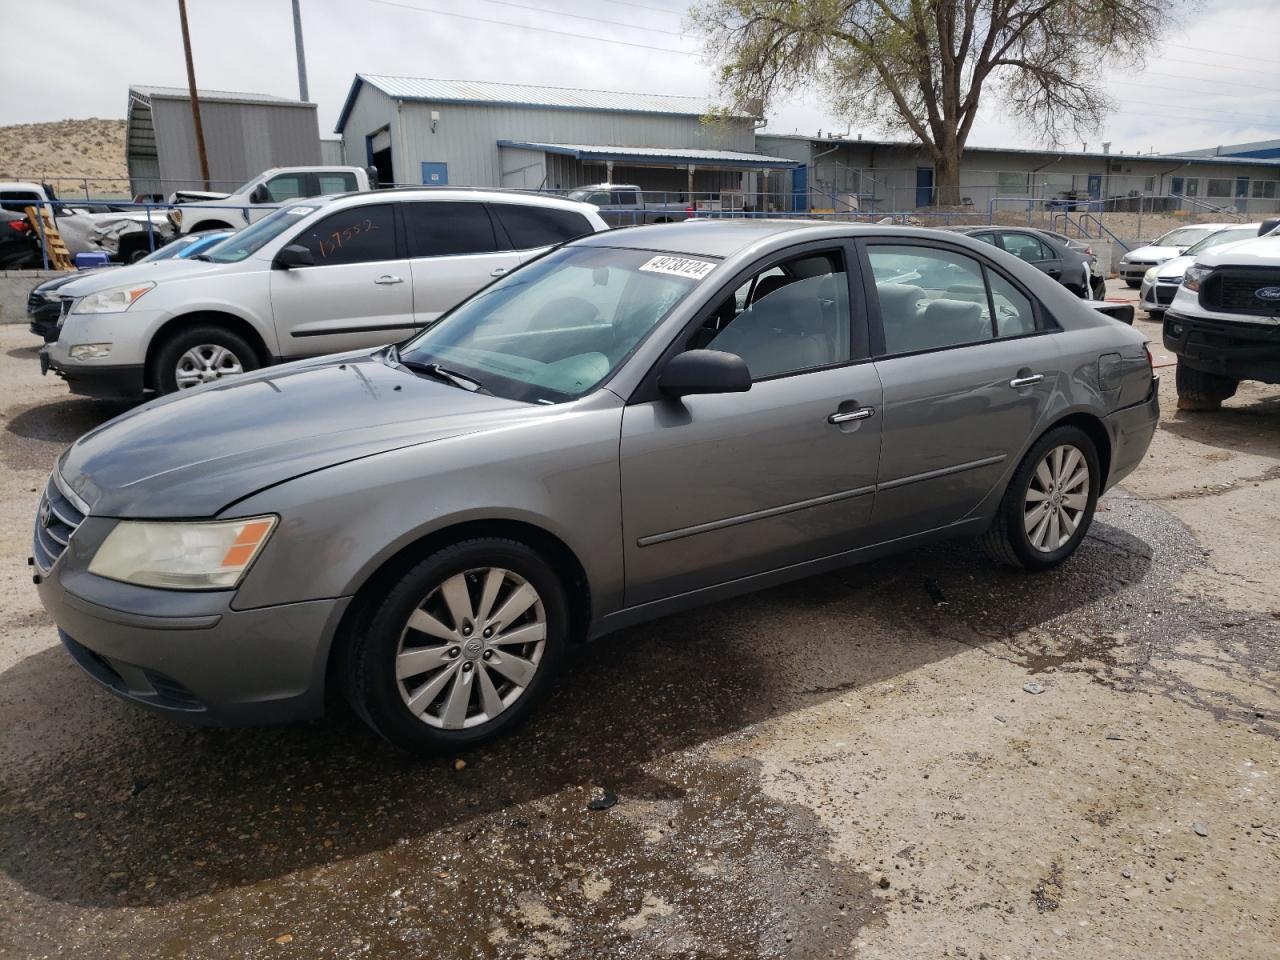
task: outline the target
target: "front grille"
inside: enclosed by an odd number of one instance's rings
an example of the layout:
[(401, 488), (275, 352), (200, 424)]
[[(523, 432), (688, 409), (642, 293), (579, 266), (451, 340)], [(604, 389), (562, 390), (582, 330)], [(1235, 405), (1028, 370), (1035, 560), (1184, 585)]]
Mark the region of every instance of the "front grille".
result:
[(1203, 281), (1200, 294), (1201, 305), (1207, 309), (1222, 312), (1271, 316), (1280, 315), (1280, 299), (1263, 299), (1257, 295), (1259, 291), (1268, 289), (1280, 292), (1280, 269), (1264, 268), (1225, 267), (1215, 271)]
[(36, 287), (29, 294), (27, 300), (27, 312), (34, 312), (45, 305), (46, 301), (43, 296), (36, 293)]
[(1179, 286), (1178, 284), (1156, 284), (1154, 291), (1155, 301), (1161, 305), (1168, 305), (1174, 300)]
[(78, 505), (78, 498), (63, 486), (55, 471), (50, 477), (40, 498), (35, 522), (34, 541), (34, 558), (39, 569), (47, 574), (67, 546), (71, 536), (85, 517), (85, 511)]
[(1130, 269), (1135, 270), (1140, 269), (1144, 271), (1150, 267), (1158, 264), (1154, 261), (1133, 261), (1122, 262), (1121, 267), (1125, 269)]

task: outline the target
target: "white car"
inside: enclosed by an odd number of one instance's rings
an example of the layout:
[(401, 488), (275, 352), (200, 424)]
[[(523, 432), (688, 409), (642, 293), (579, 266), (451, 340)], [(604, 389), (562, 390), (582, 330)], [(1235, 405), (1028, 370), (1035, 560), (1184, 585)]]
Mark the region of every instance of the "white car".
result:
[(281, 167), (268, 169), (230, 193), (183, 190), (175, 192), (170, 199), (175, 205), (168, 213), (168, 219), (179, 233), (185, 234), (219, 229), (238, 229), (263, 218), (282, 203), (303, 198), (367, 191), (371, 189), (368, 172), (362, 168), (347, 166), (316, 166), (312, 167)]
[(1182, 282), (1186, 269), (1192, 265), (1198, 255), (1216, 247), (1256, 238), (1262, 232), (1263, 223), (1233, 225), (1211, 233), (1187, 249), (1184, 255), (1165, 261), (1162, 265), (1149, 268), (1143, 276), (1139, 298), (1140, 306), (1154, 318), (1159, 319), (1176, 295), (1178, 287)]
[[(194, 258), (136, 265), (80, 279), (61, 288), (62, 307), (57, 340), (41, 352), (42, 367), (66, 378), (73, 392), (94, 396), (134, 398), (192, 387), (277, 362), (395, 342), (416, 333), (473, 292), (562, 241), (608, 228), (594, 206), (541, 195), (471, 190), (433, 189), (386, 191), (310, 199), (289, 204)], [(573, 325), (575, 302), (567, 297), (546, 304), (546, 315), (534, 318), (549, 327)]]
[(42, 185), (28, 182), (2, 182), (0, 186), (0, 205), (4, 210), (24, 216), (26, 207), (37, 206), (52, 215), (58, 234), (72, 256), (81, 253), (105, 253), (113, 260), (129, 263), (146, 256), (154, 246), (159, 247), (172, 237), (174, 229), (164, 214), (154, 209), (136, 208), (121, 210), (102, 210), (100, 204), (85, 205), (49, 197)]
[(1193, 225), (1176, 228), (1148, 244), (1128, 252), (1121, 257), (1118, 267), (1118, 271), (1129, 287), (1135, 289), (1139, 288), (1143, 277), (1148, 270), (1184, 253), (1188, 248), (1213, 232), (1236, 225), (1232, 223), (1210, 223)]

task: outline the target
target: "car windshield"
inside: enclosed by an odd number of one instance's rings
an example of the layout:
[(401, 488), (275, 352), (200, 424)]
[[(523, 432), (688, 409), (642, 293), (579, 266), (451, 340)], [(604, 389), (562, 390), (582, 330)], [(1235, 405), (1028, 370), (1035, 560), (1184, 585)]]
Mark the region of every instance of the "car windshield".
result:
[(231, 236), (198, 255), (199, 259), (223, 263), (239, 262), (251, 255), (284, 232), (296, 225), (305, 217), (319, 209), (320, 201), (312, 200), (305, 203), (280, 208), (263, 219)]
[(1184, 254), (1190, 256), (1221, 245), (1249, 239), (1258, 236), (1257, 227), (1245, 227), (1220, 230), (1205, 237), (1187, 249)]
[(1153, 242), (1153, 246), (1187, 247), (1202, 239), (1212, 232), (1214, 228), (1208, 227), (1182, 227), (1169, 232)]
[(656, 254), (652, 251), (591, 247), (565, 247), (535, 261), (479, 292), (404, 346), (400, 352), (401, 360), (412, 367), (432, 364), (475, 381), (495, 395), (527, 402), (558, 403), (582, 396), (611, 375), (636, 346), (717, 265), (713, 259)]
[(194, 234), (177, 238), (165, 244), (146, 256), (141, 258), (139, 262), (151, 262), (181, 257), (190, 247), (204, 242), (205, 238), (198, 234)]

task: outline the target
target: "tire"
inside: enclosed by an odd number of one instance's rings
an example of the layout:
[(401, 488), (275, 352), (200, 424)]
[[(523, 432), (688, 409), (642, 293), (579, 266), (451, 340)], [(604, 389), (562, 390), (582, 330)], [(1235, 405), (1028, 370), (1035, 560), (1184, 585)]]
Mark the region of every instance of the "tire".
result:
[(1223, 401), (1233, 396), (1238, 388), (1239, 381), (1234, 379), (1194, 369), (1179, 358), (1175, 374), (1175, 380), (1178, 397), (1177, 408), (1182, 411), (1197, 412), (1207, 412), (1219, 410)]
[[(1093, 441), (1086, 432), (1076, 426), (1064, 425), (1049, 430), (1030, 449), (1011, 478), (991, 526), (978, 540), (982, 548), (995, 562), (1032, 571), (1043, 571), (1058, 566), (1078, 548), (1091, 524), (1100, 490), (1101, 476), (1098, 454)], [(1063, 481), (1071, 482), (1078, 473), (1079, 465), (1071, 460), (1071, 450), (1079, 454), (1088, 473), (1084, 483), (1088, 491), (1082, 494), (1077, 489), (1068, 489), (1060, 501), (1063, 509), (1058, 516), (1076, 525), (1064, 541), (1060, 534), (1055, 547), (1051, 526), (1045, 527), (1039, 546), (1032, 538), (1040, 529), (1038, 525), (1028, 532), (1027, 516), (1033, 503), (1055, 503), (1054, 494), (1061, 495)], [(1046, 484), (1040, 468), (1043, 462), (1053, 480), (1054, 455), (1063, 448), (1062, 473), (1056, 484)], [(1082, 508), (1072, 507), (1072, 499), (1084, 495)], [(1038, 494), (1044, 490), (1049, 496), (1029, 499), (1029, 492)], [(1067, 525), (1060, 520), (1059, 535)]]
[[(257, 354), (249, 343), (240, 335), (219, 325), (208, 323), (199, 323), (179, 330), (164, 340), (155, 354), (149, 372), (149, 382), (159, 394), (168, 394), (178, 390), (257, 369), (260, 365)], [(184, 358), (190, 351), (198, 351), (205, 361), (213, 364), (213, 369), (185, 363)], [(179, 381), (178, 367), (182, 360), (198, 382)], [(231, 358), (231, 363), (225, 360), (227, 353)]]
[[(550, 687), (562, 659), (569, 633), (568, 604), (561, 579), (542, 556), (524, 543), (501, 538), (479, 538), (444, 547), (414, 565), (391, 586), (384, 598), (373, 602), (363, 620), (355, 626), (339, 661), (343, 692), (357, 714), (388, 742), (412, 754), (429, 755), (466, 749), (506, 733), (521, 723)], [(506, 623), (498, 622), (492, 644), (479, 616), (491, 578), (498, 571), (502, 579), (488, 612), (495, 615), (528, 601), (528, 589), (538, 598)], [(513, 646), (508, 638), (522, 630), (529, 641)], [(402, 674), (399, 663), (407, 670), (422, 666), (422, 673)], [(467, 612), (454, 618), (462, 597)], [(461, 709), (451, 711), (458, 693)], [(412, 627), (413, 619), (432, 632)], [(498, 697), (486, 705), (486, 692)]]
[(1106, 282), (1104, 278), (1100, 277), (1093, 277), (1092, 282), (1094, 300), (1104, 300), (1106, 295)]
[(1125, 282), (1127, 286), (1131, 289), (1139, 289), (1141, 285), (1141, 281), (1130, 280), (1126, 279)]

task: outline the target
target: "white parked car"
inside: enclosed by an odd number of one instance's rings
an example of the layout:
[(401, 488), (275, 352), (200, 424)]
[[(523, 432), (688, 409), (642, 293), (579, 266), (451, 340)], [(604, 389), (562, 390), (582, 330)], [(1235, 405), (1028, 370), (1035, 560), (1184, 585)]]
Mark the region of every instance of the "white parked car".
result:
[(42, 185), (29, 182), (0, 182), (0, 208), (24, 217), (27, 206), (39, 206), (52, 216), (58, 233), (71, 255), (95, 252), (105, 253), (110, 259), (128, 263), (146, 256), (153, 246), (159, 247), (173, 236), (174, 228), (162, 212), (150, 209), (136, 208), (118, 210), (102, 209), (102, 205), (63, 201), (49, 196)]
[(1158, 266), (1149, 268), (1144, 275), (1140, 288), (1139, 305), (1154, 318), (1159, 319), (1173, 299), (1188, 267), (1192, 265), (1198, 255), (1216, 247), (1259, 237), (1263, 224), (1259, 223), (1233, 225), (1211, 233), (1187, 249), (1184, 255), (1170, 259)]
[(1213, 232), (1236, 225), (1231, 223), (1211, 223), (1185, 226), (1174, 229), (1148, 244), (1128, 252), (1121, 257), (1118, 267), (1118, 271), (1129, 287), (1135, 289), (1139, 288), (1144, 275), (1151, 267), (1159, 265), (1175, 257), (1183, 255), (1188, 248)]
[[(137, 398), (148, 392), (169, 393), (281, 361), (387, 344), (415, 334), (467, 296), (557, 243), (608, 228), (594, 206), (546, 196), (478, 190), (411, 189), (317, 198), (291, 203), (194, 258), (136, 265), (87, 277), (64, 286), (58, 339), (41, 352), (42, 367), (66, 378), (73, 392), (96, 396)], [(575, 324), (575, 299), (552, 300), (534, 321), (552, 327)]]
[(371, 189), (368, 172), (362, 168), (346, 166), (272, 167), (230, 193), (184, 190), (175, 192), (170, 199), (175, 205), (168, 213), (168, 219), (180, 234), (219, 229), (238, 229), (263, 218), (282, 203), (304, 198), (367, 191)]

